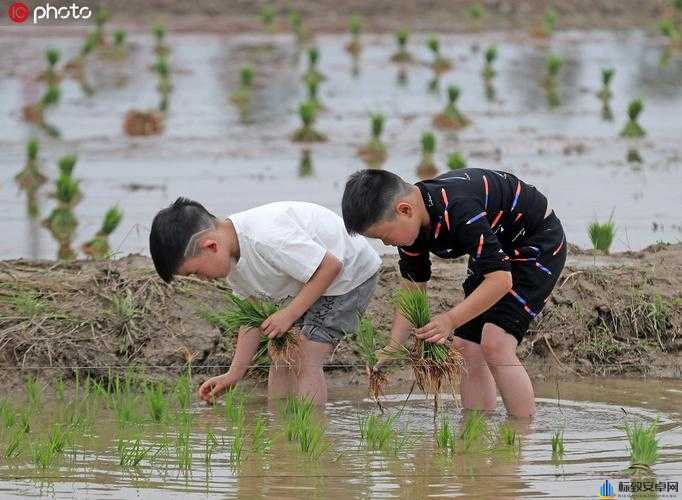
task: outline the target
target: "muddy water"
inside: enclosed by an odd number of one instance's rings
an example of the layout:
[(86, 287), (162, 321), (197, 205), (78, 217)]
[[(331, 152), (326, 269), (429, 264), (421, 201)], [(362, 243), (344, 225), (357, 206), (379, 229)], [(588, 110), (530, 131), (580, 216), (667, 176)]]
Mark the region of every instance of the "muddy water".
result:
[[(191, 471), (180, 471), (174, 450), (175, 430), (173, 426), (144, 424), (140, 431), (145, 443), (159, 443), (164, 433), (170, 435), (170, 452), (153, 461), (146, 459), (135, 469), (125, 469), (118, 465), (116, 437), (137, 435), (132, 427), (119, 430), (111, 415), (100, 411), (95, 428), (78, 441), (74, 459), (69, 449), (61, 466), (40, 471), (21, 461), (0, 464), (0, 493), (4, 498), (29, 496), (66, 495), (126, 498), (160, 498), (184, 496), (188, 493), (217, 494), (227, 498), (250, 498), (264, 496), (279, 498), (335, 498), (342, 495), (352, 498), (423, 498), (427, 496), (459, 496), (485, 498), (525, 498), (542, 495), (557, 498), (596, 497), (603, 480), (608, 479), (615, 486), (632, 480), (624, 470), (629, 466), (629, 452), (622, 427), (624, 420), (646, 423), (659, 419), (659, 460), (653, 468), (656, 482), (682, 481), (682, 383), (675, 381), (664, 383), (614, 379), (583, 379), (575, 382), (537, 383), (538, 416), (531, 424), (513, 423), (521, 438), (520, 453), (459, 451), (454, 457), (445, 457), (434, 445), (431, 404), (415, 393), (405, 402), (408, 388), (389, 395), (384, 401), (388, 414), (399, 413), (396, 426), (407, 439), (401, 450), (392, 452), (368, 451), (359, 438), (358, 417), (377, 410), (361, 388), (333, 390), (324, 416), (328, 448), (317, 461), (309, 458), (283, 439), (280, 417), (267, 408), (265, 397), (255, 393), (248, 405), (247, 428), (258, 414), (268, 418), (267, 436), (273, 444), (263, 455), (251, 454), (247, 438), (244, 460), (238, 465), (230, 463), (228, 450), (235, 433), (223, 418), (221, 406), (210, 409), (195, 403), (192, 408), (194, 419), (192, 430), (193, 457)], [(564, 430), (566, 454), (560, 461), (551, 460), (551, 434)], [(205, 433), (209, 428), (216, 434), (219, 443), (207, 468), (204, 458)], [(457, 400), (447, 399), (441, 411), (458, 427), (462, 420)], [(505, 421), (502, 403), (487, 421), (492, 431)], [(40, 418), (34, 418), (32, 429), (37, 429)]]
[[(300, 171), (303, 147), (287, 139), (299, 122), (294, 110), (306, 94), (300, 78), (307, 62), (289, 37), (230, 36), (170, 34), (173, 90), (166, 132), (157, 138), (127, 138), (122, 132), (122, 118), (128, 109), (157, 106), (156, 81), (148, 67), (153, 60), (150, 37), (131, 34), (133, 47), (126, 62), (113, 63), (96, 57), (88, 64), (87, 76), (96, 93), (89, 98), (72, 79), (62, 83), (63, 101), (47, 115), (47, 121), (61, 129), (62, 141), (43, 137), (40, 156), (51, 181), (55, 177), (57, 157), (72, 151), (80, 156), (76, 171), (85, 195), (75, 212), (80, 222), (74, 242), (77, 246), (95, 233), (107, 208), (117, 203), (125, 212), (124, 222), (110, 240), (118, 252), (146, 252), (148, 228), (155, 212), (181, 194), (203, 201), (214, 213), (222, 215), (274, 200), (295, 199), (317, 202), (338, 211), (344, 178), (364, 163), (354, 153), (369, 135), (368, 113), (378, 110), (387, 116), (385, 136), (389, 157), (385, 167), (416, 181), (420, 133), (431, 128), (431, 117), (444, 106), (446, 85), (457, 84), (461, 89), (460, 107), (473, 124), (460, 132), (437, 133), (437, 162), (443, 170), (448, 152), (461, 151), (472, 166), (509, 170), (544, 190), (566, 227), (569, 240), (589, 248), (586, 226), (595, 220), (605, 221), (613, 211), (617, 229), (613, 250), (638, 249), (661, 240), (675, 242), (682, 238), (678, 199), (682, 188), (682, 119), (682, 58), (675, 54), (662, 66), (663, 42), (639, 32), (593, 32), (562, 32), (547, 46), (539, 45), (521, 34), (487, 34), (476, 37), (448, 35), (441, 38), (442, 53), (454, 62), (454, 69), (441, 76), (435, 92), (429, 87), (434, 75), (424, 63), (405, 66), (405, 82), (398, 82), (399, 67), (386, 62), (395, 48), (392, 36), (366, 36), (364, 50), (356, 65), (344, 50), (345, 36), (319, 36), (320, 70), (329, 78), (320, 86), (320, 99), (327, 109), (318, 119), (317, 128), (331, 137), (327, 143), (310, 146), (313, 172)], [(57, 246), (48, 233), (26, 215), (26, 196), (16, 188), (12, 179), (24, 161), (24, 147), (33, 130), (21, 120), (21, 105), (38, 99), (44, 87), (33, 79), (43, 65), (42, 51), (49, 46), (59, 47), (68, 60), (82, 43), (82, 34), (0, 28), (0, 193), (0, 232), (7, 236), (0, 241), (0, 258), (28, 257), (55, 258)], [(245, 117), (228, 100), (237, 83), (239, 66), (252, 64), (256, 73), (252, 107)], [(544, 59), (550, 51), (566, 59), (558, 79), (559, 106), (551, 109), (539, 81), (544, 74)], [(640, 121), (649, 135), (641, 140), (624, 140), (617, 135), (625, 122), (627, 102), (641, 95), (645, 105)], [(472, 52), (474, 41), (482, 48), (497, 43), (499, 53), (494, 82), (496, 98), (488, 100), (481, 77), (483, 51)], [(600, 84), (600, 68), (615, 67), (611, 105), (614, 121), (604, 121), (596, 94)], [(39, 191), (40, 219), (51, 211), (50, 183)], [(411, 51), (421, 61), (430, 59), (421, 36), (413, 36)], [(637, 148), (644, 162), (627, 163), (629, 148)]]

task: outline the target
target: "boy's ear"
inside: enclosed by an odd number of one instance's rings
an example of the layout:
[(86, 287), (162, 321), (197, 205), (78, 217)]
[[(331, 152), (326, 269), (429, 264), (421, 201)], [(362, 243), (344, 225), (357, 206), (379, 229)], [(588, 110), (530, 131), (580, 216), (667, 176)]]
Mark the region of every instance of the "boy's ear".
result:
[(406, 216), (410, 217), (412, 215), (413, 211), (412, 207), (409, 203), (404, 201), (399, 201), (396, 205), (395, 209), (397, 214)]
[(217, 252), (218, 248), (218, 244), (216, 240), (214, 239), (207, 238), (200, 243), (200, 248), (204, 249), (208, 249), (213, 252)]

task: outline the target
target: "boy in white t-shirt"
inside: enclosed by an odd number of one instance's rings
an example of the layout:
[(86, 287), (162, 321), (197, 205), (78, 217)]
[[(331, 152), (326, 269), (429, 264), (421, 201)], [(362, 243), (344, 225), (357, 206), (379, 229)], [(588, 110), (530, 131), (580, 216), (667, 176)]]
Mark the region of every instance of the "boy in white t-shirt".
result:
[(364, 237), (349, 236), (340, 217), (324, 207), (305, 202), (280, 202), (268, 204), (235, 214), (224, 220), (217, 219), (199, 203), (180, 197), (169, 207), (160, 211), (154, 219), (150, 234), (150, 251), (156, 270), (163, 280), (170, 283), (174, 275), (196, 275), (203, 278), (226, 278), (234, 292), (242, 297), (266, 299), (279, 302), (291, 299), (285, 306), (265, 320), (259, 328), (244, 329), (239, 332), (236, 349), (229, 372), (209, 379), (199, 388), (199, 397), (209, 402), (237, 383), (244, 375), (257, 349), (262, 334), (272, 338), (288, 331), (295, 323), (301, 327), (299, 364), (294, 369), (274, 364), (270, 368), (268, 385), (270, 397), (282, 397), (293, 392), (321, 404), (326, 401), (327, 391), (323, 371), (324, 361), (345, 334), (357, 330), (359, 316), (363, 314), (376, 287), (381, 259)]

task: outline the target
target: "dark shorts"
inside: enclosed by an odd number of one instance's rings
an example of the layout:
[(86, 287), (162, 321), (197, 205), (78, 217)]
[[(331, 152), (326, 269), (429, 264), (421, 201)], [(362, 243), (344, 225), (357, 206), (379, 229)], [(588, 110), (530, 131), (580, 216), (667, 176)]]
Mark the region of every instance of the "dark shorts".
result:
[[(454, 334), (459, 337), (480, 344), (484, 323), (495, 324), (516, 338), (519, 344), (526, 333), (531, 322), (543, 308), (551, 293), (565, 264), (567, 252), (567, 246), (562, 224), (553, 211), (532, 234), (519, 241), (517, 246), (508, 254), (511, 260), (513, 284), (512, 290), (484, 313), (456, 329)], [(484, 275), (472, 272), (469, 267), (469, 274), (463, 284), (465, 296), (469, 295), (482, 283)]]
[(358, 286), (345, 294), (334, 296), (323, 296), (318, 299), (301, 318), (293, 324), (301, 329), (301, 333), (310, 340), (329, 344), (334, 347), (347, 335), (355, 333), (359, 325), (359, 319), (365, 312), (378, 282), (379, 272), (377, 271), (374, 275)]

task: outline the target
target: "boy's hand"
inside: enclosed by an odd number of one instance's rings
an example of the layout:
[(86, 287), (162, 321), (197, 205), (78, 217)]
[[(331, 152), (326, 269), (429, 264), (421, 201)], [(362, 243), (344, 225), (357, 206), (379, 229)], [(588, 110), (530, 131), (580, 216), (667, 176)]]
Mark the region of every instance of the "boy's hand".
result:
[(433, 343), (444, 344), (454, 329), (455, 327), (455, 323), (448, 312), (435, 315), (429, 323), (423, 327), (415, 331), (415, 335), (422, 340)]
[(238, 382), (238, 378), (235, 377), (228, 373), (210, 378), (201, 385), (198, 392), (199, 398), (210, 404), (212, 404), (216, 398), (221, 396), (225, 392), (232, 387)]
[(286, 307), (269, 316), (261, 325), (261, 328), (263, 335), (267, 335), (270, 339), (280, 336), (289, 330), (292, 326), (296, 318), (294, 319)]

